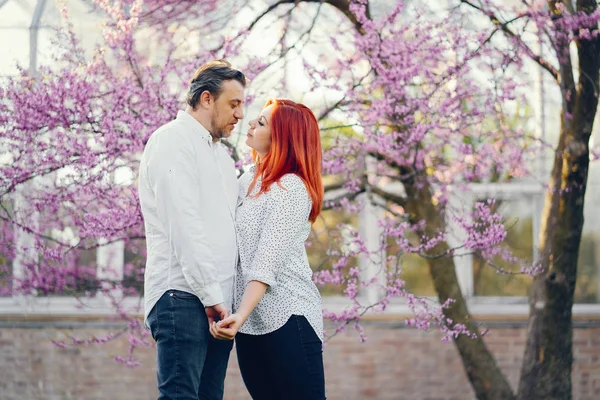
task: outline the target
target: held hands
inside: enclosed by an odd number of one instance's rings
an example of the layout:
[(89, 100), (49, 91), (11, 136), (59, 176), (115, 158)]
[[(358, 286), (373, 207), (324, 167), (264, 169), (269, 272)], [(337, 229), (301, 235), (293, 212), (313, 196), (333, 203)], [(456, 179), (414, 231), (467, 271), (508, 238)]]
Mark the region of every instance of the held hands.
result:
[(223, 320), (229, 316), (229, 312), (223, 303), (220, 303), (209, 307), (205, 307), (205, 311), (208, 319), (209, 325), (210, 327), (214, 322)]
[(226, 340), (233, 340), (238, 331), (245, 321), (246, 319), (239, 314), (235, 313), (230, 315), (226, 318), (217, 322), (214, 321), (210, 322), (210, 332), (215, 339)]
[(247, 319), (267, 290), (267, 285), (263, 282), (252, 280), (247, 285), (240, 306), (234, 314), (228, 315), (224, 318), (219, 318), (219, 322), (215, 322), (216, 318), (209, 319), (209, 326), (212, 336), (221, 340), (233, 340), (238, 331)]

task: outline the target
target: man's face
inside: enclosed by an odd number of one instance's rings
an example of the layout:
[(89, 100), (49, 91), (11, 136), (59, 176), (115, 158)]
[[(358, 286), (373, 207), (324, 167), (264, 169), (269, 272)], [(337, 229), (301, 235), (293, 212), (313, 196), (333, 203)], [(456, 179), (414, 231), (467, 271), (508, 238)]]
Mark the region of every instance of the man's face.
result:
[(227, 80), (222, 83), (222, 89), (221, 93), (215, 101), (211, 118), (211, 133), (214, 139), (227, 138), (231, 135), (236, 123), (244, 117), (242, 107), (244, 96), (244, 88), (241, 83), (236, 80)]

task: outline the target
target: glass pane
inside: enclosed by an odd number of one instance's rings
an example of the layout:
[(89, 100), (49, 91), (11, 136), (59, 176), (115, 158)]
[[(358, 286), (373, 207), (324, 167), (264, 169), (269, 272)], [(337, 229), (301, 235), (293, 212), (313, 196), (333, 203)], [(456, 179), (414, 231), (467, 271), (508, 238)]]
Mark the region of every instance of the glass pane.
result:
[[(406, 283), (406, 287), (408, 291), (418, 296), (436, 296), (433, 281), (430, 274), (427, 260), (417, 254), (401, 254), (398, 266), (402, 269), (401, 277)], [(388, 245), (387, 256), (395, 256), (388, 263), (388, 267), (394, 271), (399, 248), (395, 242), (394, 238), (388, 238)], [(418, 243), (420, 237), (412, 231), (406, 235), (411, 243)]]
[(0, 27), (15, 28), (28, 28), (31, 22), (31, 20), (36, 4), (38, 0), (8, 0), (0, 10)]
[[(519, 263), (512, 263), (497, 255), (492, 261), (493, 266), (484, 261), (480, 254), (474, 254), (473, 259), (473, 272), (474, 292), (476, 296), (526, 296), (533, 279), (529, 275), (519, 274), (521, 266)], [(532, 263), (534, 251), (533, 236), (532, 201), (525, 199), (516, 199), (512, 200), (496, 200), (495, 209), (504, 217), (504, 225), (507, 232), (507, 237), (502, 247), (514, 256), (527, 263)], [(484, 201), (487, 199), (480, 199), (477, 201)], [(498, 272), (501, 270), (509, 273)]]
[(96, 256), (96, 249), (82, 250), (76, 249), (69, 252), (64, 258), (68, 266), (60, 265), (44, 265), (49, 269), (46, 276), (36, 280), (39, 284), (36, 288), (38, 297), (53, 296), (94, 296), (100, 287), (100, 284), (96, 276), (97, 267)]
[[(324, 210), (313, 225), (311, 233), (306, 243), (306, 247), (309, 263), (313, 271), (331, 270), (333, 266), (339, 257), (329, 255), (331, 251), (341, 252), (344, 243), (343, 234), (337, 227), (341, 224), (349, 225), (355, 228), (358, 227), (358, 216), (349, 214), (343, 211), (333, 210)], [(327, 284), (318, 288), (323, 296), (342, 295), (345, 287), (341, 285)], [(358, 265), (358, 261), (356, 257), (351, 257), (342, 271), (345, 274), (349, 269)]]
[(125, 246), (123, 280), (123, 290), (125, 295), (130, 296), (143, 296), (144, 292), (144, 272), (146, 260), (146, 242), (144, 238), (139, 240), (134, 240), (125, 244)]
[(600, 216), (597, 205), (600, 200), (600, 178), (598, 175), (600, 166), (592, 164), (590, 169), (584, 207), (584, 226), (581, 241), (580, 243), (575, 298), (575, 303), (596, 303), (600, 302)]
[[(15, 257), (15, 234), (13, 226), (4, 220), (0, 219), (0, 297), (8, 296), (12, 296), (13, 290), (13, 261)], [(13, 211), (13, 203), (10, 201), (3, 201), (1, 205), (3, 215), (5, 212), (12, 213)]]
[(0, 243), (0, 297), (8, 296), (12, 296), (12, 262), (14, 257), (13, 234), (12, 227), (5, 222), (0, 220), (0, 234), (1, 238)]
[(589, 229), (583, 234), (580, 245), (575, 296), (575, 303), (599, 303), (600, 287), (599, 271), (600, 267), (600, 229), (593, 230)]
[(19, 28), (15, 29), (11, 28), (4, 28), (0, 27), (0, 47), (2, 50), (2, 57), (0, 57), (0, 76), (13, 76), (18, 74), (16, 67), (18, 64), (26, 69), (29, 68), (29, 32), (27, 28)]

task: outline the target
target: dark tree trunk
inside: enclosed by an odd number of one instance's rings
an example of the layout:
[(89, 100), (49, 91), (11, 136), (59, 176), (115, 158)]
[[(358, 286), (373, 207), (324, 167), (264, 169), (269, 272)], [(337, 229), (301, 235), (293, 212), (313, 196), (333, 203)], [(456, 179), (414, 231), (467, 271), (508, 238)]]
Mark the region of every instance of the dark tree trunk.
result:
[[(579, 82), (575, 84), (572, 65), (568, 56), (561, 59), (559, 80), (563, 99), (563, 111), (560, 138), (549, 183), (542, 219), (539, 255), (543, 273), (534, 280), (534, 287), (530, 300), (530, 314), (528, 334), (518, 394), (519, 400), (540, 399), (553, 399), (568, 400), (572, 398), (571, 370), (573, 361), (572, 340), (572, 310), (576, 281), (578, 254), (584, 221), (583, 212), (589, 165), (589, 141), (598, 104), (598, 89), (600, 65), (600, 37), (590, 40), (579, 40), (577, 44), (580, 75)], [(577, 9), (591, 14), (597, 7), (594, 0), (579, 0)], [(557, 39), (555, 44), (557, 53), (568, 53), (568, 44)], [(551, 11), (556, 12), (552, 0), (550, 6)]]

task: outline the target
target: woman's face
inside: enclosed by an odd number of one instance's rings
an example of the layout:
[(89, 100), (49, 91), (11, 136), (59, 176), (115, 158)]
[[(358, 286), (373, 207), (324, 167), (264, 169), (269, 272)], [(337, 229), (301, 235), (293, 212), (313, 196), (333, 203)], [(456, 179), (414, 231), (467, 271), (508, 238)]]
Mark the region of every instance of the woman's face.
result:
[(262, 159), (269, 151), (271, 144), (271, 116), (273, 108), (273, 105), (269, 105), (268, 107), (264, 108), (258, 118), (249, 121), (250, 128), (247, 134), (246, 144), (255, 150)]

